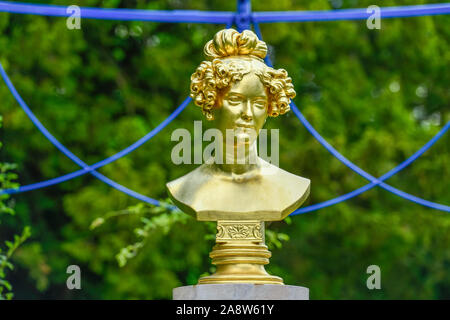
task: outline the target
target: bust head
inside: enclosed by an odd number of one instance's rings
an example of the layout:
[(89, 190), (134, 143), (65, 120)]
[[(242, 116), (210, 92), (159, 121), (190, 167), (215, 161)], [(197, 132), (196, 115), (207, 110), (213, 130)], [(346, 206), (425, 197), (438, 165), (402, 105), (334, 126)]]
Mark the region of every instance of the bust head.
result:
[(253, 130), (258, 134), (268, 116), (276, 117), (289, 111), (289, 103), (291, 98), (295, 97), (295, 93), (291, 79), (284, 69), (274, 69), (266, 65), (263, 60), (267, 53), (267, 47), (265, 43), (259, 40), (252, 31), (246, 30), (240, 33), (233, 29), (225, 29), (217, 33), (205, 46), (204, 51), (209, 61), (203, 61), (191, 77), (191, 95), (196, 105), (202, 108), (202, 112), (208, 120), (215, 120), (217, 128), (223, 132), (227, 129), (234, 129), (236, 135), (248, 135), (247, 131)]

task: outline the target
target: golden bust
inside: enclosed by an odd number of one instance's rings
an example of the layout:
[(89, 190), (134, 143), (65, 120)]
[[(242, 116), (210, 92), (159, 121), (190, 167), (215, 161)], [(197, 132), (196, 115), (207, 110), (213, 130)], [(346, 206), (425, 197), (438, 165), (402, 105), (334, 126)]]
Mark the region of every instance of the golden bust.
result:
[[(191, 77), (191, 95), (196, 105), (201, 107), (207, 119), (214, 122), (214, 126), (223, 133), (223, 163), (207, 162), (188, 174), (167, 184), (169, 194), (177, 206), (184, 211), (197, 216), (197, 220), (252, 219), (268, 221), (273, 220), (281, 220), (301, 205), (309, 194), (310, 180), (289, 173), (265, 161), (257, 156), (256, 139), (258, 133), (264, 126), (267, 116), (275, 117), (290, 111), (289, 102), (295, 95), (291, 79), (284, 69), (276, 70), (266, 65), (262, 59), (266, 56), (268, 46), (251, 31), (247, 30), (240, 33), (233, 29), (226, 29), (217, 33), (214, 38), (205, 45), (205, 54), (211, 61), (203, 61)], [(227, 142), (225, 138), (227, 129), (234, 131), (235, 139)], [(235, 152), (240, 142), (244, 145), (244, 153)]]
[(240, 33), (233, 29), (227, 29), (218, 32), (205, 46), (204, 53), (210, 61), (203, 61), (191, 77), (191, 97), (209, 121), (213, 121), (214, 126), (221, 134), (220, 147), (213, 156), (196, 169), (182, 177), (168, 183), (167, 187), (170, 197), (180, 209), (195, 216), (198, 220), (218, 222), (217, 243), (210, 255), (218, 269), (214, 275), (201, 278), (198, 283), (258, 283), (283, 284), (282, 279), (268, 274), (263, 268), (271, 255), (264, 242), (264, 221), (272, 221), (281, 220), (300, 206), (309, 195), (310, 180), (291, 174), (264, 160), (258, 156), (256, 144), (257, 137), (263, 127), (268, 116), (276, 117), (289, 111), (290, 100), (295, 94), (291, 79), (284, 69), (274, 69), (266, 65), (263, 59), (267, 53), (267, 47), (250, 29)]

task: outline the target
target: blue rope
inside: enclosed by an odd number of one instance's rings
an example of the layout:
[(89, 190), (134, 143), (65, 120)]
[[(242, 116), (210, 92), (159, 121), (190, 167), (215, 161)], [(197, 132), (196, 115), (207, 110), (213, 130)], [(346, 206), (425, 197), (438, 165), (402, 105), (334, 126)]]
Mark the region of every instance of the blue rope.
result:
[[(257, 23), (291, 22), (324, 21), (349, 20), (364, 20), (369, 18), (372, 13), (367, 13), (367, 8), (359, 8), (357, 9), (345, 9), (321, 11), (297, 11), (275, 12), (256, 12), (252, 14), (252, 20)], [(391, 7), (380, 7), (380, 18), (396, 18), (446, 14), (450, 14), (450, 3), (445, 3), (443, 4), (434, 4), (418, 5)]]
[(251, 12), (252, 14), (251, 5), (251, 1), (249, 0), (238, 0), (237, 3), (237, 12), (235, 16), (235, 18), (236, 26), (239, 32), (241, 32), (246, 29), (250, 29), (251, 19)]
[[(431, 208), (445, 211), (450, 212), (450, 207), (425, 200), (414, 196), (404, 192), (386, 184), (380, 180), (374, 177), (357, 166), (350, 161), (341, 154), (333, 147), (316, 131), (299, 110), (296, 105), (292, 101), (291, 106), (294, 113), (300, 121), (306, 128), (319, 142), (323, 146), (334, 156), (352, 170), (373, 183), (401, 197), (411, 201)], [(447, 128), (448, 130), (448, 123)]]
[[(234, 20), (235, 12), (208, 11), (184, 10), (150, 10), (128, 9), (115, 8), (111, 9), (87, 7), (80, 7), (80, 15), (83, 19), (126, 20), (180, 23), (207, 23), (214, 24), (229, 23)], [(243, 21), (252, 19), (258, 23), (287, 22), (322, 21), (345, 20), (356, 20), (367, 19), (371, 14), (366, 12), (366, 8), (359, 8), (357, 9), (347, 9), (312, 11), (263, 12), (245, 13), (240, 17)], [(446, 14), (450, 13), (450, 4), (446, 3), (442, 4), (434, 4), (388, 7), (380, 8), (380, 12), (381, 18), (407, 17)], [(16, 2), (0, 1), (0, 12), (7, 12), (19, 14), (29, 14), (62, 17), (69, 17), (72, 13), (67, 13), (68, 6), (62, 6), (43, 4), (32, 4)], [(243, 1), (242, 7), (250, 3), (246, 1)]]
[(64, 182), (91, 172), (92, 171), (97, 169), (117, 160), (133, 151), (143, 144), (151, 139), (164, 128), (184, 110), (191, 100), (190, 98), (186, 98), (179, 107), (178, 106), (172, 114), (146, 135), (128, 147), (113, 155), (103, 160), (92, 165), (87, 169), (81, 169), (65, 175), (44, 181), (22, 186), (16, 189), (10, 189), (0, 190), (0, 194), (9, 194), (25, 192), (46, 187)]
[[(377, 186), (380, 183), (372, 182), (353, 191), (330, 200), (298, 209), (291, 214), (293, 216), (324, 208), (348, 200)], [(430, 140), (419, 150), (409, 158), (399, 165), (378, 179), (381, 182), (386, 180), (402, 170), (414, 161), (425, 152), (449, 130), (450, 126), (450, 122), (446, 122), (448, 123)], [(394, 188), (392, 188), (403, 194), (402, 195), (396, 194), (404, 198), (407, 197), (414, 197), (415, 201), (419, 199), (427, 203), (426, 206), (443, 211), (450, 212), (450, 207), (443, 205), (427, 201), (407, 194)], [(389, 187), (388, 185), (384, 185)]]
[(64, 176), (15, 189), (2, 190), (0, 194), (7, 193), (14, 193), (27, 191), (62, 182), (84, 174), (89, 173), (100, 180), (114, 188), (127, 194), (135, 198), (154, 205), (159, 205), (159, 201), (148, 197), (138, 193), (119, 184), (94, 170), (118, 159), (134, 150), (153, 137), (172, 121), (191, 101), (190, 97), (186, 98), (180, 106), (167, 118), (154, 129), (146, 135), (125, 149), (108, 158), (101, 161), (92, 166), (87, 165), (57, 140), (43, 125), (27, 105), (15, 88), (0, 62), (0, 73), (8, 88), (16, 100), (29, 118), (38, 129), (53, 145), (70, 159), (84, 169), (82, 169)]
[[(189, 10), (150, 10), (128, 9), (120, 9), (116, 8), (112, 9), (98, 8), (80, 7), (80, 18), (85, 19), (118, 20), (127, 21), (148, 21), (157, 22), (180, 23), (198, 23), (221, 24), (231, 24), (234, 17), (234, 12), (205, 11)], [(14, 2), (0, 1), (0, 12), (6, 12), (20, 14), (29, 14), (46, 16), (65, 17), (70, 17), (73, 13), (67, 13), (68, 6), (64, 6), (41, 4), (31, 4)]]
[[(450, 212), (450, 207), (442, 204), (431, 202), (409, 194), (393, 187), (383, 182), (397, 173), (415, 160), (437, 141), (448, 129), (450, 125), (449, 121), (442, 130), (418, 151), (412, 156), (401, 164), (378, 179), (363, 170), (354, 164), (342, 155), (321, 136), (306, 119), (297, 107), (294, 102), (291, 102), (290, 106), (295, 115), (306, 128), (320, 144), (336, 158), (352, 170), (371, 182), (371, 183), (349, 193), (333, 199), (317, 204), (298, 209), (290, 215), (295, 215), (308, 212), (339, 203), (362, 193), (378, 185), (384, 189), (401, 197), (410, 201), (435, 209)], [(262, 41), (262, 35), (258, 23), (254, 22), (254, 31)], [(268, 56), (265, 57), (266, 64), (272, 67), (273, 65)]]

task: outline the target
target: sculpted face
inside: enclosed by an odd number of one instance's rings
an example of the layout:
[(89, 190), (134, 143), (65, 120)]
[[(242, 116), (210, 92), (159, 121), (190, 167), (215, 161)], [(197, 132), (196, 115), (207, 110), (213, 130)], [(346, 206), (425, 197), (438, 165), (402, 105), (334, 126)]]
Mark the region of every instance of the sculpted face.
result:
[(233, 83), (228, 90), (223, 95), (220, 108), (216, 112), (216, 127), (222, 132), (225, 138), (226, 133), (226, 129), (233, 129), (237, 143), (244, 143), (250, 146), (256, 139), (260, 129), (262, 128), (268, 115), (267, 111), (268, 105), (268, 99), (266, 90), (258, 76), (251, 72), (243, 76), (242, 80)]

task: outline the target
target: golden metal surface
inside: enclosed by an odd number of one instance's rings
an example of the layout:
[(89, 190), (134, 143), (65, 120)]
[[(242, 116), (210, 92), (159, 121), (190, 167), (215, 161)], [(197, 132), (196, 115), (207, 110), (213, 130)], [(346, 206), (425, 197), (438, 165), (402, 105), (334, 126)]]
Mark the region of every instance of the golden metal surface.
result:
[[(289, 111), (289, 102), (295, 95), (291, 79), (284, 69), (274, 69), (266, 65), (263, 60), (267, 52), (267, 46), (252, 31), (246, 30), (240, 33), (232, 29), (227, 29), (218, 32), (205, 46), (205, 53), (209, 61), (203, 61), (191, 77), (191, 96), (197, 106), (201, 107), (203, 113), (223, 135), (220, 152), (212, 159), (186, 175), (168, 183), (167, 187), (169, 195), (180, 209), (202, 221), (218, 221), (218, 232), (215, 245), (210, 255), (213, 264), (217, 265), (217, 273), (200, 279), (198, 284), (209, 283), (240, 283), (283, 284), (282, 279), (268, 274), (263, 267), (269, 263), (270, 254), (264, 241), (264, 221), (277, 221), (283, 219), (302, 204), (309, 195), (310, 180), (287, 172), (260, 158), (257, 153), (256, 139), (268, 116), (276, 117)], [(233, 139), (226, 139), (226, 133), (231, 130), (234, 135)], [(218, 161), (218, 154), (223, 157)]]

